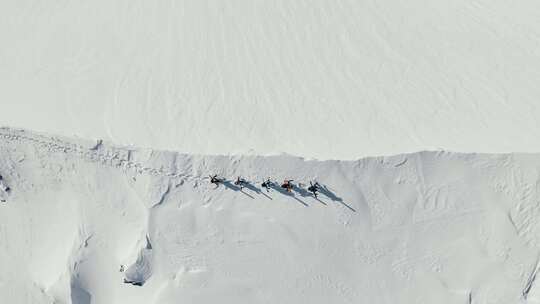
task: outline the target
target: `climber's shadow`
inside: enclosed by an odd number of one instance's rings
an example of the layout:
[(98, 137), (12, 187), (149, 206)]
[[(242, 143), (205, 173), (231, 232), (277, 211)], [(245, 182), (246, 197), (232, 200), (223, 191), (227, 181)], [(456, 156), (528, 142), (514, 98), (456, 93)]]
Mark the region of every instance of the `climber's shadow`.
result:
[(303, 205), (307, 207), (309, 206), (303, 201), (296, 197), (293, 192), (289, 192), (284, 188), (283, 188), (279, 185), (275, 183), (272, 183), (270, 186), (272, 189), (282, 194), (293, 198)]
[(252, 199), (254, 199), (255, 198), (251, 195), (243, 191), (244, 190), (240, 187), (231, 182), (231, 181), (226, 180), (222, 182), (225, 187), (231, 190), (238, 192), (240, 192), (249, 197)]
[(319, 202), (324, 205), (328, 205), (326, 203), (321, 200), (317, 197), (316, 198), (312, 192), (310, 192), (303, 187), (303, 184), (298, 184), (300, 185), (294, 185), (292, 190), (300, 195), (300, 196), (305, 197), (312, 197)]
[(356, 210), (347, 204), (346, 204), (342, 198), (338, 196), (334, 193), (325, 185), (320, 185), (319, 188), (319, 193), (323, 195), (329, 199), (335, 202), (339, 202), (350, 210), (354, 212), (356, 212)]
[(260, 189), (258, 188), (254, 185), (246, 181), (244, 184), (244, 187), (249, 190), (257, 194), (263, 195), (264, 196), (269, 199), (272, 200), (272, 198), (266, 194)]

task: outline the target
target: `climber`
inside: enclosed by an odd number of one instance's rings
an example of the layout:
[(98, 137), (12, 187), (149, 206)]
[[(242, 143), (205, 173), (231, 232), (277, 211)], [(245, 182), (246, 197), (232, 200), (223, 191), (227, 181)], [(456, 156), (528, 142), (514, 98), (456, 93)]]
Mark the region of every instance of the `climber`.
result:
[(308, 187), (308, 191), (312, 192), (315, 198), (317, 198), (317, 193), (319, 190), (320, 185), (319, 184), (318, 182), (312, 183), (310, 180), (310, 187)]
[(288, 191), (286, 192), (291, 192), (293, 187), (292, 183), (290, 183), (294, 180), (284, 180), (283, 185), (282, 183), (281, 187), (286, 189)]
[(233, 183), (238, 186), (239, 186), (242, 191), (243, 188), (247, 183), (244, 179), (239, 176), (238, 176), (236, 181)]
[(224, 181), (216, 176), (218, 175), (216, 174), (212, 176), (210, 176), (210, 182), (212, 183), (217, 185), (215, 186), (219, 186), (219, 182), (220, 183)]
[(271, 187), (273, 183), (271, 181), (269, 177), (267, 180), (262, 182), (261, 186), (267, 190), (268, 193), (270, 191), (270, 187)]

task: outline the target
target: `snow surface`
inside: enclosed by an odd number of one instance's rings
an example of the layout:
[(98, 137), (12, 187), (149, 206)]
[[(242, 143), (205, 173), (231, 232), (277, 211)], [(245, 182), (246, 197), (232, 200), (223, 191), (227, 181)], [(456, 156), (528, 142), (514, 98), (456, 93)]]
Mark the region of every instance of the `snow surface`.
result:
[(332, 1), (315, 0), (165, 1), (100, 0), (92, 1), (38, 1), (0, 0), (0, 104), (3, 115), (0, 124), (86, 138), (104, 138), (122, 144), (201, 154), (246, 154), (263, 155), (285, 153), (319, 159), (346, 159), (438, 149), (477, 152), (540, 152), (540, 4), (537, 0), (509, 1), (484, 0)]
[[(536, 278), (540, 267), (540, 84), (540, 3), (536, 1), (460, 0), (358, 1), (286, 0), (190, 1), (64, 1), (0, 0), (0, 126), (22, 127), (42, 132), (0, 127), (0, 291), (0, 303), (47, 304), (299, 303), (540, 304), (540, 288)], [(324, 185), (318, 200), (305, 188), (313, 179)], [(290, 194), (278, 184), (287, 177), (297, 185)], [(242, 190), (232, 183), (239, 175), (252, 182)], [(217, 187), (209, 182), (210, 173), (229, 179)], [(268, 192), (259, 185), (270, 176), (276, 185)], [(511, 151), (536, 153), (492, 154)]]
[[(11, 190), (0, 211), (0, 295), (10, 303), (138, 304), (197, 303), (353, 303), (540, 303), (540, 292), (536, 279), (540, 257), (540, 154), (462, 154), (442, 152), (423, 152), (349, 161), (311, 161), (289, 156), (200, 156), (114, 146), (106, 142), (96, 142), (52, 136), (4, 127), (0, 132), (0, 173)], [(325, 186), (318, 201), (298, 186), (291, 195), (276, 188), (269, 192), (261, 189), (260, 182), (269, 176), (278, 181), (288, 178), (304, 183), (315, 179)], [(253, 183), (241, 191), (230, 182), (215, 188), (206, 177), (213, 172), (234, 180), (239, 174)]]

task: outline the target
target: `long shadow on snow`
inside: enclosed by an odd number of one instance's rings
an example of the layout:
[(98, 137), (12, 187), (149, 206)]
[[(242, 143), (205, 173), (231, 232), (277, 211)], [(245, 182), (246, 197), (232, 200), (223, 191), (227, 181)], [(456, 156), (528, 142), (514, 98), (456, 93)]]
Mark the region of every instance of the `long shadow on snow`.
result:
[(356, 212), (356, 210), (344, 202), (342, 198), (336, 195), (325, 185), (321, 185), (319, 188), (319, 192), (331, 200), (335, 202), (339, 202), (340, 203), (349, 209), (354, 212)]
[(318, 201), (319, 202), (324, 205), (328, 205), (326, 203), (321, 200), (317, 197), (316, 197), (310, 192), (304, 188), (303, 187), (302, 185), (293, 186), (293, 191), (299, 194), (300, 196), (305, 197), (311, 197)]
[(289, 192), (283, 188), (281, 188), (281, 186), (275, 183), (272, 183), (270, 186), (271, 188), (280, 193), (293, 198), (305, 206), (308, 207), (308, 205), (303, 201), (297, 198), (293, 193)]
[(263, 195), (269, 199), (272, 200), (272, 198), (263, 192), (263, 191), (252, 184), (246, 181), (244, 185), (244, 187), (248, 189), (257, 194)]
[(227, 180), (222, 182), (225, 187), (234, 191), (240, 192), (249, 197), (253, 199), (255, 198), (251, 195), (243, 191), (241, 188)]

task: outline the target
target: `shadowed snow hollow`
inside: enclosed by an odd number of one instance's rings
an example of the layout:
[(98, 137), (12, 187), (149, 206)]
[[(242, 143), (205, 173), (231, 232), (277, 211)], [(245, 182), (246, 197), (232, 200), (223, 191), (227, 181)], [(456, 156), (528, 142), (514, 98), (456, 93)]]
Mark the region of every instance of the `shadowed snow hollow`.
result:
[[(209, 157), (116, 147), (108, 144), (54, 137), (14, 129), (0, 129), (0, 173), (11, 190), (0, 210), (0, 296), (11, 303), (30, 304), (71, 303), (75, 304), (256, 303), (464, 303), (540, 303), (537, 279), (540, 245), (540, 187), (540, 156), (522, 154), (500, 155), (429, 152), (347, 161), (309, 161), (292, 157)], [(305, 184), (316, 179), (322, 186), (318, 200), (306, 191)], [(213, 186), (206, 177), (213, 173), (229, 178), (228, 182)], [(278, 186), (284, 178), (294, 179), (291, 194)], [(251, 183), (240, 189), (231, 181), (240, 175)], [(268, 191), (259, 185), (269, 176), (277, 185)]]
[(110, 0), (49, 2), (4, 0), (0, 4), (0, 104), (3, 115), (0, 124), (28, 128), (58, 134), (113, 140), (117, 143), (200, 154), (246, 154), (267, 155), (281, 152), (320, 159), (355, 159), (365, 156), (395, 154), (430, 149), (481, 152), (540, 152), (540, 85), (540, 2), (536, 0), (511, 1), (459, 0), (360, 1), (290, 0), (262, 1), (253, 0), (227, 1), (154, 1)]

